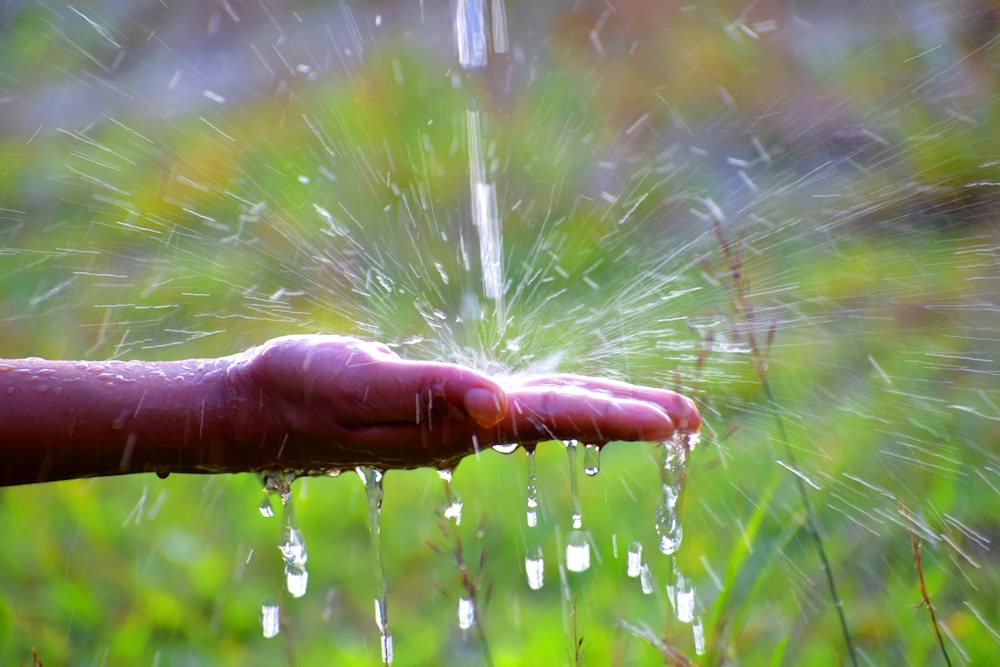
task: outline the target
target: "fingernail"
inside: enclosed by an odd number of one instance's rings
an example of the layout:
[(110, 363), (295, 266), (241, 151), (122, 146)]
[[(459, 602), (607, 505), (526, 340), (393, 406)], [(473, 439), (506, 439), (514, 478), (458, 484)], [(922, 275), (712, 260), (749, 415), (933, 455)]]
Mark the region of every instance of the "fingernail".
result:
[(495, 426), (504, 416), (506, 412), (506, 396), (483, 388), (473, 388), (466, 393), (464, 401), (465, 411), (476, 423), (485, 428)]

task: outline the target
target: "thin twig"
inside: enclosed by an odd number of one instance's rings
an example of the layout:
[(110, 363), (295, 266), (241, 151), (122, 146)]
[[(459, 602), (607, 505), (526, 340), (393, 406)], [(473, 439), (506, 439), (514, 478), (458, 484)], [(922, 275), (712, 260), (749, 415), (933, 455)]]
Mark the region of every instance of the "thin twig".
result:
[(914, 561), (918, 577), (922, 603), (928, 610), (937, 640), (946, 664), (951, 667), (951, 663), (933, 605), (926, 586), (922, 565), (921, 544), (917, 537), (915, 528), (908, 510), (902, 499), (898, 499), (898, 503), (907, 521)]
[[(742, 320), (743, 331), (734, 333), (743, 336), (749, 347), (754, 367), (765, 393), (768, 405), (774, 419), (788, 462), (794, 469), (798, 468), (774, 391), (767, 375), (766, 355), (774, 338), (775, 326), (770, 327), (767, 334), (767, 350), (762, 349), (755, 334), (755, 314), (747, 293), (747, 278), (743, 270), (744, 247), (741, 243), (735, 250), (725, 236), (720, 223), (713, 219), (713, 232), (718, 242), (729, 270), (727, 276), (729, 303), (731, 311)], [(806, 525), (811, 536), (825, 574), (828, 589), (836, 610), (851, 664), (857, 667), (857, 658), (843, 606), (818, 526), (816, 515), (809, 498), (805, 483), (800, 476), (795, 475), (795, 483), (806, 513)]]

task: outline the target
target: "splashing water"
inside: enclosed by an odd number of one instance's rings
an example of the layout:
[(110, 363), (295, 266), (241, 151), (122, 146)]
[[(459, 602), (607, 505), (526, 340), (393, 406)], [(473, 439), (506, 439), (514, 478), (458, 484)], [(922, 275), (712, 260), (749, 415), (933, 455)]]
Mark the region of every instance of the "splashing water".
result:
[(388, 584), (385, 574), (382, 558), (380, 535), (381, 527), (381, 508), (383, 496), (383, 471), (369, 466), (358, 466), (357, 471), (365, 487), (368, 506), (368, 515), (370, 538), (376, 591), (374, 597), (375, 621), (380, 633), (380, 641), (382, 661), (386, 665), (390, 665), (394, 659), (393, 640), (389, 625), (388, 594)]

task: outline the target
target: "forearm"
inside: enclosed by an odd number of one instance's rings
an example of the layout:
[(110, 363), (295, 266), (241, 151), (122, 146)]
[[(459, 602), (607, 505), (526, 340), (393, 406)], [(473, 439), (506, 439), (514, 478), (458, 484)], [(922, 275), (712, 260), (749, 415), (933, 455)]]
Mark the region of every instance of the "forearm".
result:
[(249, 447), (250, 431), (262, 432), (267, 411), (246, 397), (235, 356), (219, 359), (190, 360), (173, 362), (92, 362), (28, 360), (0, 360), (0, 484), (6, 485), (153, 471), (163, 474), (174, 472), (214, 473), (247, 471), (274, 453), (266, 451), (267, 439), (258, 440), (257, 447)]

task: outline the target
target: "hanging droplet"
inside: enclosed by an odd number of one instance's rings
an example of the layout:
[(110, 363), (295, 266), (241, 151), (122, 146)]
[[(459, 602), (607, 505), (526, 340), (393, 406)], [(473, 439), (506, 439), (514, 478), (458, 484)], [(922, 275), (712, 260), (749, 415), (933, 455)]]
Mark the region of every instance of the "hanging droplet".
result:
[(265, 492), (258, 508), (262, 516), (269, 518), (274, 516), (274, 509), (272, 505), (269, 492)]
[(599, 446), (592, 444), (586, 444), (584, 447), (584, 472), (589, 476), (596, 476), (600, 470), (600, 460), (601, 450)]
[(519, 447), (519, 443), (503, 443), (499, 444), (492, 445), (492, 449), (497, 452), (502, 454), (507, 455), (514, 453)]

